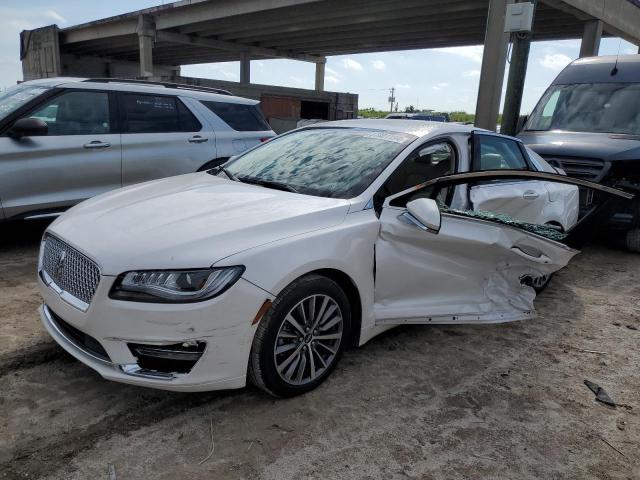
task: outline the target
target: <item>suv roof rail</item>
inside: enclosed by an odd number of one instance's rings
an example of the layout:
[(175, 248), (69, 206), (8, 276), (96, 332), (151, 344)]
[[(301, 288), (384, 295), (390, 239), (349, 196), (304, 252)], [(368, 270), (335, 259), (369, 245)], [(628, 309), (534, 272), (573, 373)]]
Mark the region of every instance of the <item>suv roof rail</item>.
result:
[(114, 78), (90, 78), (82, 80), (84, 82), (118, 83), (123, 83), (154, 86), (161, 86), (161, 87), (205, 92), (214, 93), (225, 95), (234, 95), (227, 90), (218, 88), (169, 82), (165, 82), (146, 80)]

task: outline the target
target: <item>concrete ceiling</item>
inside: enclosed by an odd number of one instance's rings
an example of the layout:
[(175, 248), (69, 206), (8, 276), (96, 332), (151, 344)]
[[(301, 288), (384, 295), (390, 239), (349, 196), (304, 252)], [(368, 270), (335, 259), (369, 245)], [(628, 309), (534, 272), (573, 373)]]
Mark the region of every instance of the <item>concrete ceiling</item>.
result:
[[(154, 64), (179, 65), (239, 60), (241, 52), (249, 52), (252, 58), (291, 58), (306, 61), (315, 61), (325, 56), (347, 54), (483, 44), (489, 0), (305, 0), (187, 0), (72, 27), (60, 30), (61, 53), (105, 57), (121, 60), (139, 61), (138, 28), (139, 15), (153, 16), (157, 31), (153, 53)], [(597, 0), (545, 0), (538, 2), (533, 35), (533, 40), (569, 39), (582, 37), (584, 20), (599, 18), (605, 22), (605, 35), (618, 35), (637, 43), (640, 39), (640, 9), (628, 0)]]

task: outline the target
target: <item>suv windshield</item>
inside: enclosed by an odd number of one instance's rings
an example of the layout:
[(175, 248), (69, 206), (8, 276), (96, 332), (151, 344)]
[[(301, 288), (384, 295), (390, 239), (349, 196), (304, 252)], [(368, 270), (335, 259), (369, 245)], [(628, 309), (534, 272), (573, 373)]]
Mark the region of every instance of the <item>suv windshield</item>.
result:
[(298, 131), (278, 137), (244, 154), (227, 165), (226, 170), (241, 181), (258, 183), (262, 181), (266, 187), (268, 183), (306, 194), (335, 198), (352, 198), (363, 192), (405, 146), (418, 137), (403, 133), (367, 129), (349, 128), (313, 128)]
[(560, 130), (579, 132), (610, 133), (640, 135), (640, 83), (633, 84), (609, 83), (596, 83), (592, 84), (557, 85), (550, 88), (545, 94), (531, 115), (525, 129), (537, 131)]
[(19, 108), (24, 105), (32, 99), (49, 89), (47, 87), (28, 85), (19, 85), (10, 88), (0, 93), (0, 120), (4, 119), (8, 115)]

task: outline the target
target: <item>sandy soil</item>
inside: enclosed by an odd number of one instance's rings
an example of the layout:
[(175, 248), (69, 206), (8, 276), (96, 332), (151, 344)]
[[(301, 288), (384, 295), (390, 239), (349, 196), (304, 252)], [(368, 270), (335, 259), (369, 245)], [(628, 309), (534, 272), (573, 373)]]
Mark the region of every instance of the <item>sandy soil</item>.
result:
[[(118, 479), (231, 478), (288, 479), (308, 478), (427, 479), (475, 478), (561, 479), (640, 479), (640, 256), (594, 246), (575, 258), (570, 267), (560, 272), (536, 302), (540, 317), (533, 321), (491, 326), (402, 327), (383, 335), (361, 348), (348, 352), (330, 379), (315, 392), (290, 400), (275, 400), (253, 389), (219, 393), (180, 394), (143, 389), (108, 382), (63, 352), (45, 334), (35, 313), (39, 300), (34, 288), (37, 248), (43, 224), (3, 226), (0, 246), (0, 478), (106, 479), (111, 464)], [(582, 381), (587, 378), (603, 386), (619, 405), (613, 409), (597, 402)], [(206, 462), (199, 464), (211, 451), (213, 437), (214, 452)]]

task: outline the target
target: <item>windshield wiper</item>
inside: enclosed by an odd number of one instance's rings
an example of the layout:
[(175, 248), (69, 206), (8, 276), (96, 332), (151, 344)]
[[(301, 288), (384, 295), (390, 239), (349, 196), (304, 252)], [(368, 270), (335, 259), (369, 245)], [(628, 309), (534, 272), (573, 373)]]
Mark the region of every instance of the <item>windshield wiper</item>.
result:
[(271, 180), (261, 179), (253, 177), (248, 177), (244, 176), (242, 177), (236, 177), (238, 181), (245, 183), (257, 185), (280, 190), (287, 191), (294, 193), (299, 193), (297, 189), (287, 184)]
[(222, 165), (215, 167), (210, 170), (207, 171), (208, 173), (215, 172), (211, 174), (217, 175), (220, 172), (222, 172), (231, 180), (235, 181), (240, 182), (240, 179), (232, 173), (225, 167)]

